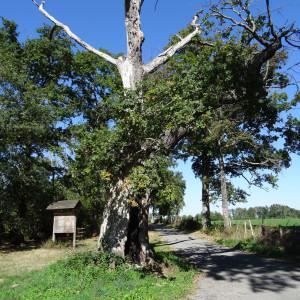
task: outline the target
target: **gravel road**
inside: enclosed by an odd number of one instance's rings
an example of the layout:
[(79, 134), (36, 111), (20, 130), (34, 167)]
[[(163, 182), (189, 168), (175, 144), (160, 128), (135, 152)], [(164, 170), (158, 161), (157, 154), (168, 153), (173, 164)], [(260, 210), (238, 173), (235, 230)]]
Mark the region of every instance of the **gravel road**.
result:
[(300, 300), (300, 263), (289, 263), (271, 259), (263, 258), (253, 254), (249, 254), (223, 247), (205, 240), (195, 238), (190, 235), (182, 233), (172, 229), (161, 227), (155, 228), (160, 234), (165, 244), (170, 245), (175, 252), (186, 259), (191, 263), (199, 268), (204, 273), (200, 277), (195, 293), (188, 299), (193, 300), (261, 300)]

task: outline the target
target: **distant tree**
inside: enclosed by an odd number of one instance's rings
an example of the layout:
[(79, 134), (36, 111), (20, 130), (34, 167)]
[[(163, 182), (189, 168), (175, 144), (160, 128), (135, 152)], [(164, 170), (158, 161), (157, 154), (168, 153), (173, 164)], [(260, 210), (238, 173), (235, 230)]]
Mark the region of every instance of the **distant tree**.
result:
[(218, 221), (223, 219), (223, 218), (222, 214), (218, 212), (212, 211), (211, 214), (211, 220), (214, 221)]
[(247, 209), (245, 208), (237, 208), (232, 210), (232, 214), (234, 219), (257, 219), (278, 218), (286, 218), (290, 217), (299, 218), (300, 216), (300, 211), (289, 207), (287, 206), (276, 204), (274, 204), (268, 207), (267, 206), (263, 207), (251, 207)]

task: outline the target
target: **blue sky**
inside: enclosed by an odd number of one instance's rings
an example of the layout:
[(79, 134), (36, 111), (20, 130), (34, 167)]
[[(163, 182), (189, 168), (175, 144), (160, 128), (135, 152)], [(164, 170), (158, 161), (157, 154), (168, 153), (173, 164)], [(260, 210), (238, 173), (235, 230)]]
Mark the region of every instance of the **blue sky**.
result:
[[(70, 26), (73, 31), (83, 39), (97, 48), (104, 48), (114, 53), (126, 52), (123, 7), (123, 1), (117, 0), (86, 0), (82, 1), (66, 0), (47, 0), (46, 9), (57, 18)], [(188, 24), (195, 12), (207, 5), (211, 0), (160, 0), (156, 12), (154, 8), (157, 0), (145, 0), (142, 23), (146, 39), (144, 47), (144, 58), (145, 62), (159, 54), (171, 35), (177, 32)], [(284, 170), (280, 176), (278, 189), (266, 191), (255, 188), (248, 189), (247, 185), (241, 180), (235, 181), (239, 186), (248, 190), (251, 195), (247, 204), (241, 206), (269, 205), (275, 203), (285, 204), (300, 209), (300, 157), (293, 156), (292, 166), (288, 170)], [(49, 23), (38, 11), (30, 0), (23, 0), (5, 1), (1, 0), (0, 5), (0, 15), (8, 19), (14, 20), (19, 26), (22, 39), (35, 37), (35, 29), (44, 23)], [(185, 198), (186, 206), (183, 211), (184, 214), (196, 214), (200, 212), (201, 184), (199, 179), (195, 179), (190, 167), (190, 163), (179, 162), (178, 170), (182, 171), (187, 184), (187, 188)], [(283, 25), (287, 20), (295, 22), (300, 29), (300, 0), (270, 0), (275, 22)], [(293, 50), (291, 54), (289, 65), (300, 60), (299, 52)], [(262, 0), (253, 0), (256, 11), (263, 10)], [(300, 117), (300, 109), (293, 112)], [(213, 206), (215, 210), (221, 210), (217, 206)], [(299, 74), (293, 74), (299, 80)], [(291, 88), (289, 94), (294, 93)]]

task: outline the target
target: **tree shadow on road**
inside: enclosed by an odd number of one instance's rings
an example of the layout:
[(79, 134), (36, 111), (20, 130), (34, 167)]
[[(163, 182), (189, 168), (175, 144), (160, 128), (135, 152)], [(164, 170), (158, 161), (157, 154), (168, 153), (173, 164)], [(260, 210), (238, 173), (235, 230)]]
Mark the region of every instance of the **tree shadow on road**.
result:
[(300, 283), (300, 267), (299, 263), (285, 262), (279, 260), (263, 258), (254, 254), (250, 254), (224, 247), (197, 239), (189, 239), (181, 233), (171, 229), (159, 228), (160, 233), (165, 236), (172, 235), (178, 236), (175, 242), (165, 243), (171, 245), (176, 245), (175, 254), (184, 257), (190, 263), (206, 274), (206, 276), (217, 280), (236, 282), (248, 282), (253, 292), (258, 293), (264, 291), (270, 291), (278, 293), (288, 288), (296, 288)]

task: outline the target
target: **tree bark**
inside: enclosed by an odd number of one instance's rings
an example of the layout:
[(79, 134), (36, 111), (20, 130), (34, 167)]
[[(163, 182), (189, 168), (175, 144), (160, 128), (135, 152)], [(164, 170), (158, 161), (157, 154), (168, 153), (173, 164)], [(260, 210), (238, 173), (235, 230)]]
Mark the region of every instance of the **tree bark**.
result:
[(141, 200), (137, 202), (137, 205), (130, 208), (130, 219), (128, 227), (128, 238), (126, 244), (125, 251), (126, 255), (132, 259), (135, 262), (143, 266), (151, 265), (154, 261), (153, 257), (153, 253), (149, 243), (148, 227), (149, 205), (150, 205), (149, 194), (147, 194)]
[(224, 222), (224, 225), (225, 229), (229, 229), (230, 227), (229, 209), (228, 200), (228, 196), (226, 180), (226, 176), (224, 168), (224, 162), (223, 157), (220, 157), (219, 159), (220, 173), (220, 183), (221, 187), (222, 205), (222, 210)]
[(104, 251), (108, 251), (125, 258), (125, 256), (130, 257), (132, 261), (143, 266), (149, 265), (153, 263), (153, 253), (149, 244), (148, 227), (148, 220), (150, 200), (148, 194), (140, 200), (132, 202), (128, 201), (130, 197), (130, 185), (124, 180), (119, 180), (119, 181), (111, 192), (111, 196), (104, 212), (103, 222), (101, 228), (98, 243), (98, 249)]
[(130, 209), (128, 201), (130, 190), (128, 184), (126, 180), (120, 179), (112, 190), (109, 200), (104, 211), (102, 224), (100, 228), (100, 232), (98, 242), (98, 249), (100, 250), (112, 252), (121, 257), (125, 258), (125, 245), (127, 240), (128, 228), (128, 223), (130, 219)]
[(119, 58), (117, 64), (118, 69), (121, 76), (124, 88), (132, 90), (136, 89), (136, 85), (143, 80), (144, 75), (144, 71), (142, 57), (142, 47), (144, 40), (144, 35), (141, 29), (141, 23), (140, 19), (141, 9), (143, 4), (143, 0), (125, 0), (125, 20), (127, 39), (127, 55)]
[(210, 176), (210, 163), (209, 159), (207, 155), (203, 155), (202, 158), (203, 169), (202, 180), (202, 225), (203, 229), (207, 229), (211, 227), (210, 206), (209, 188)]

